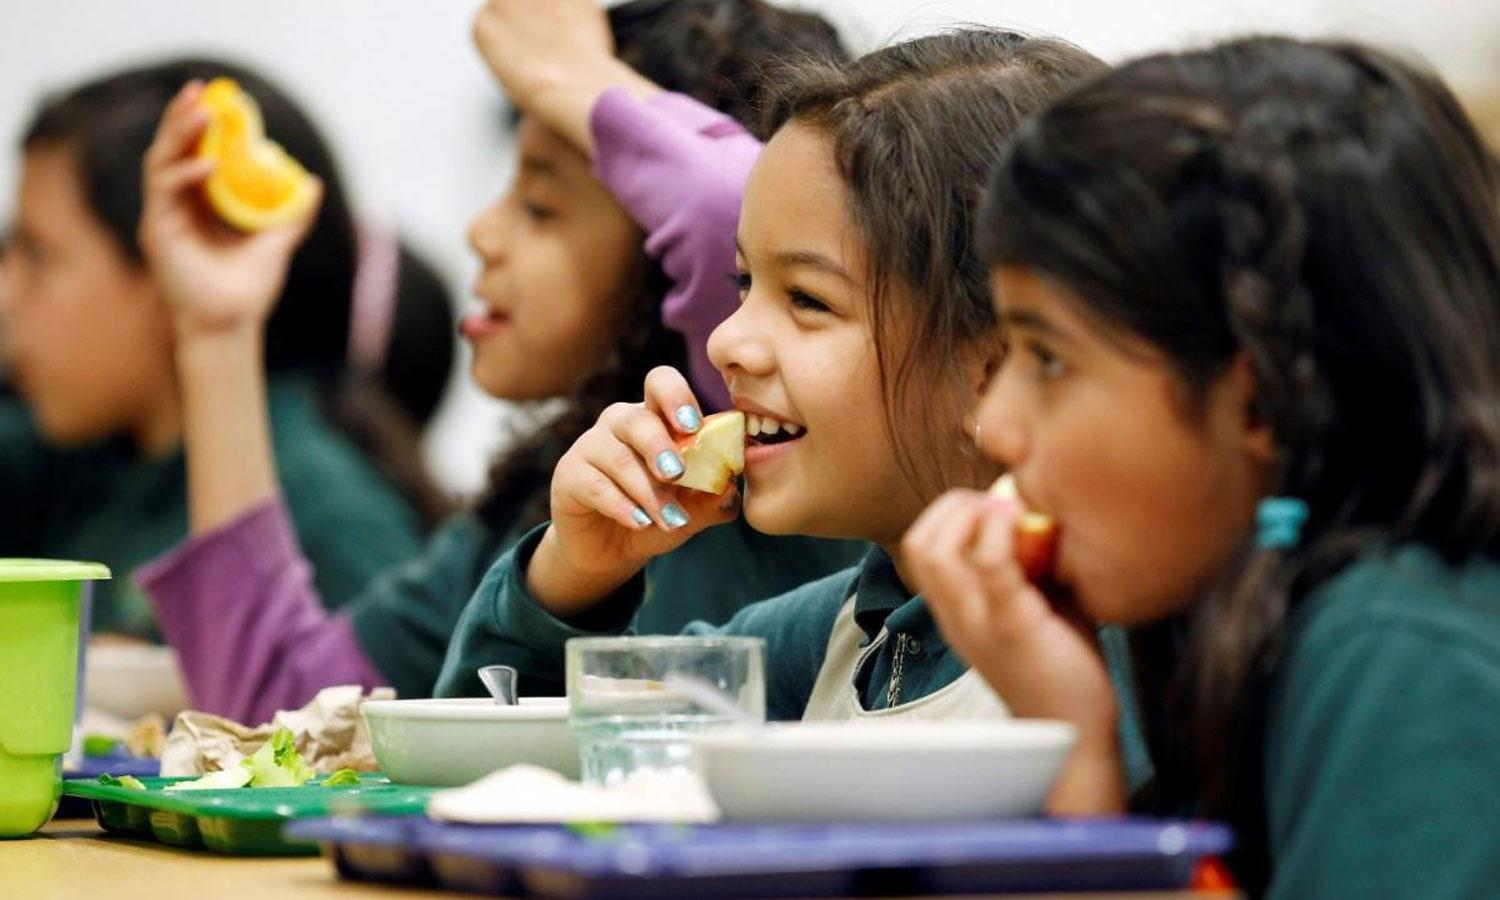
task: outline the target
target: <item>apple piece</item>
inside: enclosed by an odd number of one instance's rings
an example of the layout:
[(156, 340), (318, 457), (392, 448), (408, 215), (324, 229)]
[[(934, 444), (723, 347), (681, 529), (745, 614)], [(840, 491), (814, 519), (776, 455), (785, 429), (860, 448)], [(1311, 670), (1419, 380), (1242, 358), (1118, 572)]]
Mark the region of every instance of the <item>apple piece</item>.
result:
[(1014, 539), (1016, 557), (1029, 581), (1039, 583), (1051, 580), (1056, 564), (1058, 537), (1058, 528), (1051, 516), (1027, 509), (1021, 500), (1012, 474), (1007, 473), (999, 478), (991, 488), (991, 494), (1011, 500), (1021, 507), (1021, 512), (1015, 524)]
[(678, 486), (717, 495), (723, 493), (732, 478), (744, 471), (745, 429), (745, 415), (738, 410), (719, 413), (707, 416), (698, 432), (678, 438), (677, 444), (684, 466), (684, 474), (673, 483)]

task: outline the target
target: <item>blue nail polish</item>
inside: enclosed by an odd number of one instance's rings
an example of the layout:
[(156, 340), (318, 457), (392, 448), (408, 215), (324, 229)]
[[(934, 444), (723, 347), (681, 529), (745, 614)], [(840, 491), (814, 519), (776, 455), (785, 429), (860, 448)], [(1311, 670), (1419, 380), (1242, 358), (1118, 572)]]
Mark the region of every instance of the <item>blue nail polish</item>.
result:
[(632, 511), (631, 515), (636, 524), (643, 527), (651, 525), (652, 521), (648, 513), (642, 507), (635, 507)]
[(661, 515), (663, 522), (671, 528), (680, 528), (688, 524), (689, 519), (685, 512), (675, 503), (669, 503), (663, 507)]
[(682, 459), (675, 451), (667, 450), (661, 452), (656, 458), (656, 464), (659, 471), (663, 476), (670, 479), (675, 478), (683, 474), (684, 466)]
[(702, 425), (702, 420), (700, 414), (693, 406), (685, 404), (676, 410), (675, 419), (682, 430), (688, 433), (696, 433)]

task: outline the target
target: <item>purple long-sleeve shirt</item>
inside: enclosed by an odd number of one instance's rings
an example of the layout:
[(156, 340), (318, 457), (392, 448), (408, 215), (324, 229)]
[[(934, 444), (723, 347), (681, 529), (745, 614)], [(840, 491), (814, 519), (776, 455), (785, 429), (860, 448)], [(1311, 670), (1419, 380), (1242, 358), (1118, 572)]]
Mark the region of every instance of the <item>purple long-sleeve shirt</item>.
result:
[[(190, 540), (141, 569), (136, 580), (151, 599), (163, 636), (175, 648), (193, 706), (252, 724), (267, 720), (278, 709), (299, 707), (326, 685), (351, 683), (371, 687), (388, 683), (360, 645), (352, 619), (361, 612), (359, 597), (334, 614), (324, 609), (281, 498), (260, 504), (222, 527)], [(685, 96), (663, 92), (643, 102), (617, 88), (601, 96), (591, 113), (596, 175), (647, 233), (645, 252), (659, 260), (673, 284), (661, 307), (664, 324), (683, 334), (689, 355), (691, 380), (702, 405), (711, 410), (728, 406), (727, 389), (705, 352), (708, 335), (734, 309), (738, 296), (729, 278), (734, 258), (733, 240), (743, 189), (761, 145), (732, 119)], [(425, 556), (428, 569), (456, 564), (460, 554), (434, 545)], [(455, 623), (463, 604), (451, 604)]]
[(730, 399), (721, 375), (707, 357), (708, 334), (732, 313), (739, 300), (730, 280), (735, 258), (734, 235), (746, 182), (761, 145), (733, 119), (684, 95), (664, 92), (642, 103), (618, 87), (602, 95), (592, 111), (591, 126), (596, 145), (594, 173), (648, 234), (644, 250), (659, 261), (673, 284), (662, 304), (663, 324), (684, 335), (689, 356), (691, 380), (700, 401), (712, 410), (728, 408)]

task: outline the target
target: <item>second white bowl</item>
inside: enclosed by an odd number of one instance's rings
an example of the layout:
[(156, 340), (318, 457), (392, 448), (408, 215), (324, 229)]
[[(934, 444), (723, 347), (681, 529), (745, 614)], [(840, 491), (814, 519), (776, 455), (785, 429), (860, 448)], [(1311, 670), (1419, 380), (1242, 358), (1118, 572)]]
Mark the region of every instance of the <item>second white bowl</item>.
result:
[(898, 821), (1020, 817), (1038, 813), (1077, 736), (1071, 724), (1047, 720), (982, 722), (795, 723), (703, 733), (694, 742), (694, 762), (727, 821)]
[(509, 765), (524, 763), (552, 769), (570, 778), (579, 777), (579, 753), (568, 726), (568, 708), (565, 698), (523, 698), (518, 706), (499, 706), (490, 698), (369, 701), (362, 706), (376, 759), (392, 782), (433, 786), (462, 786)]

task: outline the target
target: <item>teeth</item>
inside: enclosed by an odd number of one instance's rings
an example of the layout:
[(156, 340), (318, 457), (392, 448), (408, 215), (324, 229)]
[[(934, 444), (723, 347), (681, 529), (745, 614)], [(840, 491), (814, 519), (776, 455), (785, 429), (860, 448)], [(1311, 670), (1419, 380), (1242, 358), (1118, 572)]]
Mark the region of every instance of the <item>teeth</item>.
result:
[(795, 423), (782, 421), (770, 416), (747, 413), (745, 417), (746, 425), (746, 431), (749, 436), (776, 435), (783, 431), (794, 437), (800, 434), (805, 430), (803, 426)]

